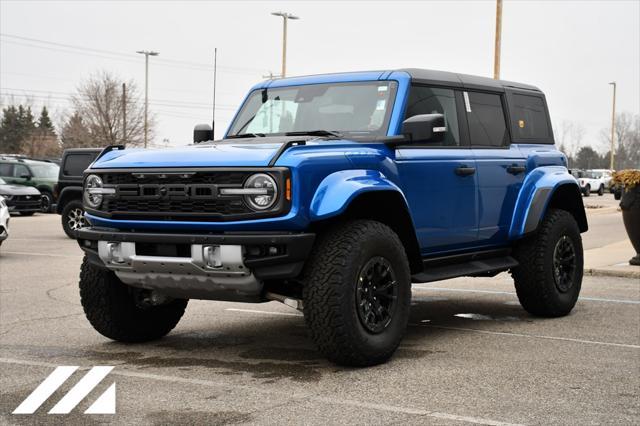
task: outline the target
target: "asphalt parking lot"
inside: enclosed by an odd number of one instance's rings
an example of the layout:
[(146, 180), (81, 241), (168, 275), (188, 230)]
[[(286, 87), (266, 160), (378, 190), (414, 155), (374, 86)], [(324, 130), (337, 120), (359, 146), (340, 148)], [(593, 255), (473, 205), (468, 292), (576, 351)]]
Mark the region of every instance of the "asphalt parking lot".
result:
[[(637, 279), (585, 276), (581, 298), (571, 316), (558, 319), (540, 319), (529, 316), (518, 304), (510, 277), (506, 273), (493, 278), (459, 279), (414, 287), (410, 326), (398, 352), (388, 364), (366, 369), (347, 369), (330, 364), (317, 353), (306, 332), (302, 315), (276, 302), (254, 305), (192, 300), (182, 321), (168, 337), (152, 344), (130, 345), (111, 342), (96, 333), (85, 319), (79, 300), (77, 285), (81, 253), (75, 242), (64, 237), (57, 214), (12, 218), (12, 233), (0, 253), (0, 424), (62, 423), (71, 424), (115, 423), (120, 424), (364, 424), (640, 424), (640, 284)], [(77, 365), (86, 369), (98, 365), (110, 365), (116, 368), (68, 415), (46, 414), (83, 374), (77, 373), (32, 415), (12, 415), (12, 411), (59, 365)], [(113, 415), (87, 415), (82, 412), (114, 381), (117, 387), (117, 413)], [(585, 245), (593, 244), (586, 234)]]

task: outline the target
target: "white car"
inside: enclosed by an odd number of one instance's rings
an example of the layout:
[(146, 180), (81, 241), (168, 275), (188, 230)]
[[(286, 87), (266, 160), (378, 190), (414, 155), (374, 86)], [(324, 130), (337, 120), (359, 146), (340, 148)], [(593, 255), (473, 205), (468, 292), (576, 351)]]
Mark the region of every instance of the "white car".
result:
[(581, 176), (577, 178), (584, 196), (587, 197), (592, 193), (595, 192), (600, 196), (604, 195), (605, 189), (607, 187), (609, 178), (602, 172), (599, 172), (591, 170), (588, 170), (583, 172)]
[(8, 207), (5, 201), (4, 197), (0, 196), (0, 246), (4, 240), (9, 237), (9, 224), (10, 216)]

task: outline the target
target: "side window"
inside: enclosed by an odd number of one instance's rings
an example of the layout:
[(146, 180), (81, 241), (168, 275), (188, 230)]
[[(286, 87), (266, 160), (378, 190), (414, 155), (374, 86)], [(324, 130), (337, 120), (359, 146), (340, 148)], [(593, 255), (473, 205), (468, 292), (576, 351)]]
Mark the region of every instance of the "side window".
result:
[(66, 176), (82, 176), (84, 170), (88, 167), (91, 162), (93, 158), (91, 154), (71, 154), (66, 157), (63, 174)]
[(412, 86), (409, 95), (405, 115), (405, 119), (417, 115), (439, 113), (444, 115), (445, 119), (446, 131), (444, 139), (441, 144), (430, 144), (428, 145), (451, 146), (460, 146), (460, 138), (456, 105), (455, 94), (454, 90), (441, 88), (431, 88), (423, 86)]
[(543, 99), (537, 96), (524, 95), (520, 94), (514, 94), (510, 103), (513, 103), (512, 109), (513, 115), (512, 119), (515, 124), (514, 138), (533, 139), (544, 139), (549, 138), (550, 132), (545, 105)]
[(0, 163), (0, 176), (13, 176), (13, 168), (12, 164), (8, 163)]
[(24, 165), (20, 164), (15, 164), (14, 167), (13, 173), (13, 177), (15, 177), (19, 178), (24, 175), (31, 175), (28, 168)]
[(467, 105), (467, 117), (471, 142), (471, 146), (479, 146), (500, 147), (508, 145), (508, 136), (503, 108), (500, 95), (475, 92), (465, 92), (468, 100)]

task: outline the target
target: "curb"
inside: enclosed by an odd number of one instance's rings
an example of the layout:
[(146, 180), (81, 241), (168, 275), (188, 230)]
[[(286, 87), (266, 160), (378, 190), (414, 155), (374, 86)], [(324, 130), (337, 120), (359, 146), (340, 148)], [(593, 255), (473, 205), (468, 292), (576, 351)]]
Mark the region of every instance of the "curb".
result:
[(588, 268), (584, 268), (584, 275), (597, 276), (617, 277), (626, 278), (633, 278), (640, 279), (640, 269), (636, 271), (634, 270), (616, 270), (610, 269)]

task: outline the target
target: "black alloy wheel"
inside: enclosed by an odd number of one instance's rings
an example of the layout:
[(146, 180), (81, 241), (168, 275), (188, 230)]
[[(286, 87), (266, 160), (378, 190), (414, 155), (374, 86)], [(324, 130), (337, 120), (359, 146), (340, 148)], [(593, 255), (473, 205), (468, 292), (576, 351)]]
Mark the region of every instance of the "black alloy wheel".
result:
[(558, 290), (562, 293), (566, 293), (573, 285), (573, 279), (575, 274), (576, 264), (576, 255), (575, 248), (571, 239), (566, 235), (561, 237), (555, 245), (553, 257), (553, 272), (555, 284)]
[(359, 319), (364, 327), (370, 332), (376, 334), (384, 330), (391, 322), (397, 296), (397, 283), (395, 273), (389, 261), (382, 257), (378, 256), (369, 260), (362, 268), (356, 284), (356, 305)]

